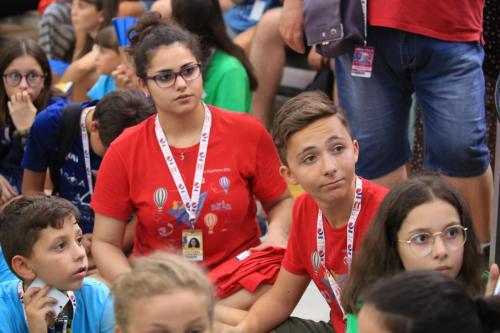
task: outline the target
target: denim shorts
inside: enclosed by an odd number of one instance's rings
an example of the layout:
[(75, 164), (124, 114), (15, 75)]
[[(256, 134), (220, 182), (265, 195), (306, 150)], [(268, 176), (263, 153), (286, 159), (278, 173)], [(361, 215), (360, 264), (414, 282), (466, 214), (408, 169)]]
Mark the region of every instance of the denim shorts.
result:
[(374, 68), (370, 79), (351, 76), (352, 52), (336, 58), (336, 74), (340, 104), (346, 113), (355, 137), (360, 144), (360, 155), (356, 168), (359, 175), (371, 179), (381, 177), (402, 166), (410, 160), (412, 155), (407, 132), (412, 93), (415, 92), (422, 111), (422, 119), (424, 127), (424, 169), (453, 177), (471, 177), (483, 174), (489, 165), (489, 154), (485, 138), (486, 133), (485, 104), (484, 100), (485, 86), (482, 68), (484, 53), (482, 46), (477, 42), (449, 42), (388, 28), (370, 27), (368, 31), (368, 46), (375, 47)]

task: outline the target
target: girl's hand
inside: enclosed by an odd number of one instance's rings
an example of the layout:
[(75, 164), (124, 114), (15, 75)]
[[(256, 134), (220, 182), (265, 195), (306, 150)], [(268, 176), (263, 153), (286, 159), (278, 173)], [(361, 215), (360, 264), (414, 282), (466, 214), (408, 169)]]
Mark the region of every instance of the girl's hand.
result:
[(4, 204), (14, 197), (18, 195), (17, 191), (13, 188), (6, 178), (1, 175), (0, 176), (0, 205)]
[(497, 264), (493, 264), (490, 268), (489, 276), (485, 292), (485, 297), (493, 296), (494, 291), (499, 279), (500, 274), (498, 265)]
[(29, 129), (32, 125), (35, 119), (36, 113), (37, 111), (31, 100), (31, 99), (27, 91), (22, 91), (11, 96), (8, 102), (8, 107), (10, 115), (17, 130), (22, 131)]
[(56, 304), (56, 300), (50, 297), (45, 297), (50, 289), (50, 288), (48, 285), (41, 289), (34, 287), (29, 289), (25, 294), (24, 299), (24, 304), (28, 326), (30, 333), (46, 333), (49, 321), (54, 319), (54, 313), (52, 307)]

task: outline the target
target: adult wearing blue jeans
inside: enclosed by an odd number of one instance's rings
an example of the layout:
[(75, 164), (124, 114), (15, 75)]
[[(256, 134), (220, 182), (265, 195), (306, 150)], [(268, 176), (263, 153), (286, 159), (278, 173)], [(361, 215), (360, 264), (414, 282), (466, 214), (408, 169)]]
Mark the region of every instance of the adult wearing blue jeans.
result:
[[(460, 190), (470, 205), (476, 233), (482, 243), (489, 242), (493, 186), (493, 180), (485, 138), (486, 132), (484, 97), (484, 79), (482, 68), (484, 53), (481, 45), (482, 19), (484, 0), (421, 0), (417, 1), (395, 0), (368, 0), (368, 26), (367, 45), (374, 48), (374, 60), (371, 78), (352, 77), (351, 72), (353, 52), (337, 57), (335, 64), (340, 104), (345, 109), (354, 134), (360, 145), (360, 156), (357, 166), (358, 174), (387, 186), (391, 186), (407, 177), (405, 165), (411, 158), (411, 151), (407, 136), (408, 112), (411, 102), (411, 95), (414, 91), (422, 107), (422, 117), (424, 125), (424, 166), (427, 170), (440, 173)], [(280, 30), (289, 46), (299, 52), (304, 50), (303, 37), (302, 0), (285, 0)]]

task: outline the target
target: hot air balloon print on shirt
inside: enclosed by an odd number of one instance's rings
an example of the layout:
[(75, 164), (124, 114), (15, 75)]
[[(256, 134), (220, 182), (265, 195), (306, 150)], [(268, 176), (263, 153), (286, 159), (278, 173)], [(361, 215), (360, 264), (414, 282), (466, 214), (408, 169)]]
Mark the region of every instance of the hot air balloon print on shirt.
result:
[(208, 234), (213, 234), (213, 230), (218, 221), (218, 218), (216, 214), (212, 213), (207, 213), (204, 218), (204, 222), (208, 229)]
[(224, 176), (223, 176), (219, 178), (219, 185), (227, 196), (228, 192), (230, 185), (230, 181), (228, 177)]
[(157, 188), (154, 193), (153, 198), (155, 204), (157, 208), (155, 219), (157, 222), (161, 222), (161, 216), (163, 213), (163, 207), (166, 201), (168, 196), (168, 192), (165, 188), (161, 187), (162, 188)]

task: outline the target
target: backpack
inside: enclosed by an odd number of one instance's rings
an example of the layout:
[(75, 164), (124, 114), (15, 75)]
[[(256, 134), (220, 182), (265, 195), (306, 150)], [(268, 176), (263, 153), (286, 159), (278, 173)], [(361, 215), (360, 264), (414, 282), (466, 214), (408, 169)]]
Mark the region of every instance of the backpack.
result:
[[(76, 139), (80, 132), (80, 119), (82, 111), (80, 103), (71, 103), (64, 107), (61, 120), (61, 127), (59, 136), (57, 149), (49, 159), (49, 170), (50, 176), (53, 186), (52, 195), (58, 195), (60, 191), (61, 175), (61, 168), (67, 155), (71, 149)], [(94, 106), (97, 102), (96, 100), (87, 106)]]

